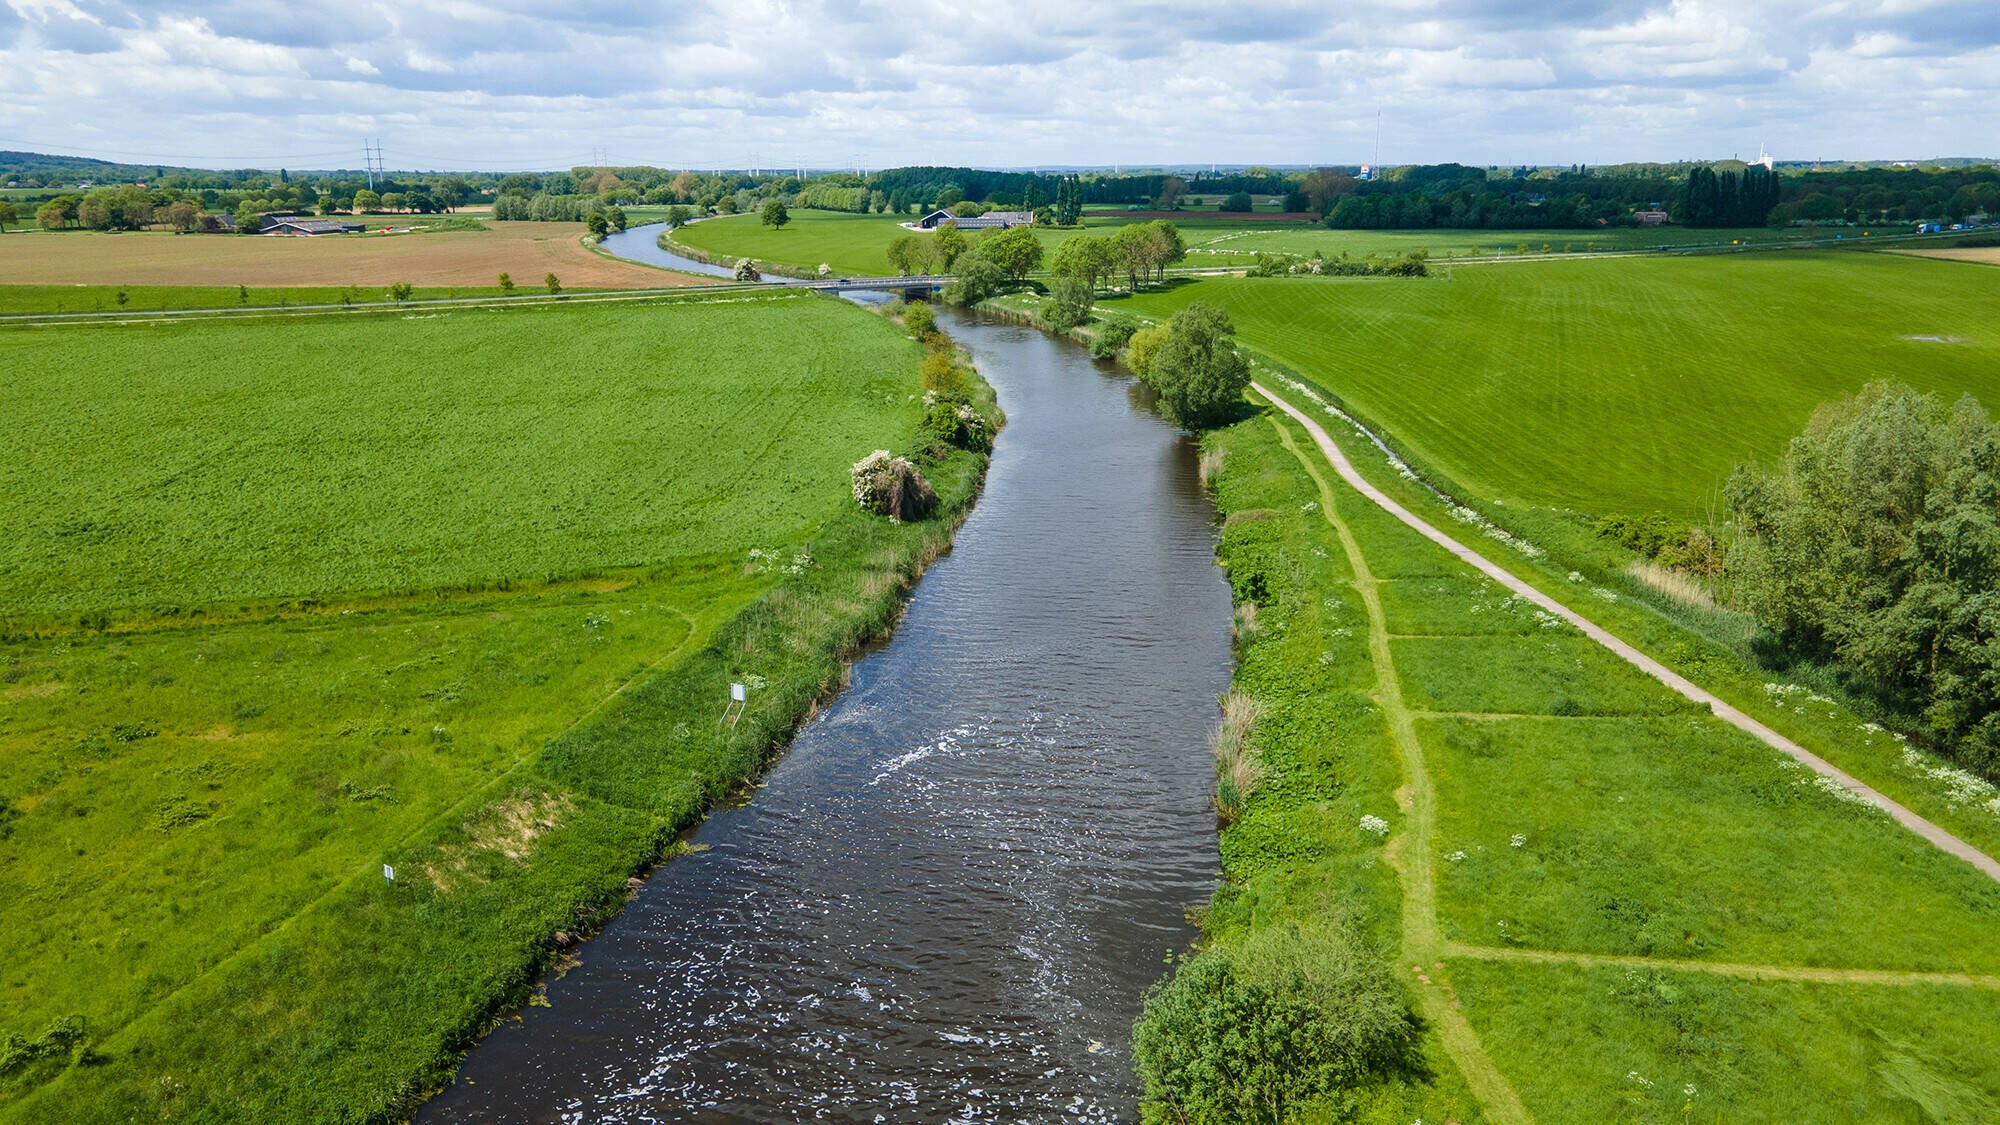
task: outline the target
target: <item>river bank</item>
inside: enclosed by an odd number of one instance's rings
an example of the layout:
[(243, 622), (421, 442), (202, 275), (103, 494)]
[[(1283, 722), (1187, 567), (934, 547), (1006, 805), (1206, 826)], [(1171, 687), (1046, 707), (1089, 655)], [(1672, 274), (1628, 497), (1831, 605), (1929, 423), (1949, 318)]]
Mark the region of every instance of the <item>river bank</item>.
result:
[(753, 1119), (820, 1114), (863, 1121), (919, 1106), (973, 1120), (1129, 1118), (1138, 1100), (1127, 1043), (1131, 1021), (1161, 959), (1194, 936), (1184, 911), (1207, 897), (1216, 862), (1206, 739), (1229, 668), (1227, 589), (1213, 565), (1213, 518), (1189, 443), (1151, 414), (1137, 385), (1036, 332), (949, 313), (944, 319), (995, 388), (1007, 416), (980, 504), (913, 596), (893, 638), (852, 667), (852, 686), (808, 724), (745, 807), (714, 814), (690, 839), (697, 851), (660, 869), (571, 971), (470, 1055), (457, 1083), (424, 1110), (426, 1121), (550, 1119), (582, 1109), (591, 1119)]

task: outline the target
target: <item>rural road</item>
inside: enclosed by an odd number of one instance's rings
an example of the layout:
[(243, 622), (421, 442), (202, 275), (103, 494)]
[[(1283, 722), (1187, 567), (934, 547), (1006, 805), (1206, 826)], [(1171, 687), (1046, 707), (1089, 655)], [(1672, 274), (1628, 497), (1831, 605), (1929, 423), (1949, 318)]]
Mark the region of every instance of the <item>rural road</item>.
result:
[(1302, 425), (1328, 461), (1347, 484), (1406, 525), (1519, 596), (1569, 622), (1594, 641), (1684, 697), (1709, 708), (1713, 714), (1849, 790), (1945, 852), (1965, 861), (2000, 883), (2000, 862), (1797, 744), (1685, 678), (1407, 510), (1361, 476), (1318, 422), (1260, 383), (1252, 381), (1252, 389)]

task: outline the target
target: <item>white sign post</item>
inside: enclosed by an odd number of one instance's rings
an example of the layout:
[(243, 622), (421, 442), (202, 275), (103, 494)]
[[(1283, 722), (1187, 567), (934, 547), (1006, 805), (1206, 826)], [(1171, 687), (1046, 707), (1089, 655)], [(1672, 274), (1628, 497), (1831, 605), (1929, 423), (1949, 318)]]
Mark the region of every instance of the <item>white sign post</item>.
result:
[(747, 694), (745, 684), (732, 681), (729, 686), (729, 699), (721, 716), (718, 720), (718, 728), (726, 722), (733, 729), (746, 705)]
[(385, 863), (382, 868), (383, 874), (386, 881), (391, 882), (395, 880), (396, 875), (394, 867)]

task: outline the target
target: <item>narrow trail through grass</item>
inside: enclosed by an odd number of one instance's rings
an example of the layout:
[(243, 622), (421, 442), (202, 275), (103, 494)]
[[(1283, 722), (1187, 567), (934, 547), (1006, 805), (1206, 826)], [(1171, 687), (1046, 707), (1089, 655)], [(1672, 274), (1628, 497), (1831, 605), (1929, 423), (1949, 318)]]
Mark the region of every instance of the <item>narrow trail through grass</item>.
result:
[(1492, 947), (1446, 941), (1443, 946), (1444, 957), (1506, 962), (1569, 965), (1587, 968), (1621, 968), (1693, 972), (1765, 980), (1781, 980), (1821, 983), (1905, 986), (1944, 985), (2000, 990), (2000, 976), (1979, 974), (1725, 963), (1680, 959), (1582, 953), (1566, 951)]
[(1252, 382), (1252, 389), (1303, 426), (1324, 456), (1346, 483), (1399, 521), (1519, 596), (1564, 620), (1631, 665), (1725, 721), (1833, 781), (1943, 851), (1964, 861), (2000, 883), (2000, 862), (1697, 685), (1524, 580), (1415, 515), (1360, 476), (1323, 427), (1312, 418), (1261, 383)]
[(1396, 746), (1406, 780), (1394, 794), (1405, 815), (1405, 826), (1391, 838), (1384, 856), (1398, 874), (1402, 890), (1402, 958), (1417, 966), (1422, 986), (1417, 993), (1424, 1016), (1438, 1032), (1440, 1040), (1483, 1107), (1498, 1122), (1528, 1122), (1533, 1120), (1504, 1074), (1496, 1066), (1453, 998), (1443, 975), (1444, 942), (1437, 922), (1431, 838), (1434, 832), (1437, 799), (1396, 670), (1378, 585), (1350, 528), (1339, 518), (1334, 493), (1312, 459), (1299, 449), (1285, 425), (1272, 418), (1280, 440), (1313, 480), (1319, 492), (1321, 515), (1337, 534), (1354, 577), (1351, 581), (1367, 612), (1370, 656), (1375, 673), (1374, 699), (1381, 709)]

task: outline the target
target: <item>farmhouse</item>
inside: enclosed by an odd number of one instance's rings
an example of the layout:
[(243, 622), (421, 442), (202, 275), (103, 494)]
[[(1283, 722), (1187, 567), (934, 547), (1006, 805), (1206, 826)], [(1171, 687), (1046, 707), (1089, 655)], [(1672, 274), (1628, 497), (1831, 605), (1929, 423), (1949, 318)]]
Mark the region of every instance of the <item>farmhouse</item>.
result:
[(330, 234), (341, 234), (363, 230), (364, 226), (360, 224), (345, 224), (335, 220), (283, 215), (265, 215), (258, 231), (264, 235), (287, 235), (310, 236)]
[(1665, 225), (1669, 220), (1669, 212), (1658, 210), (1634, 211), (1633, 218), (1640, 226), (1658, 226)]
[(960, 230), (999, 229), (1033, 225), (1033, 213), (1026, 211), (991, 211), (979, 216), (954, 216), (948, 210), (940, 209), (922, 217), (917, 224), (920, 229), (933, 230), (947, 221), (955, 222)]

